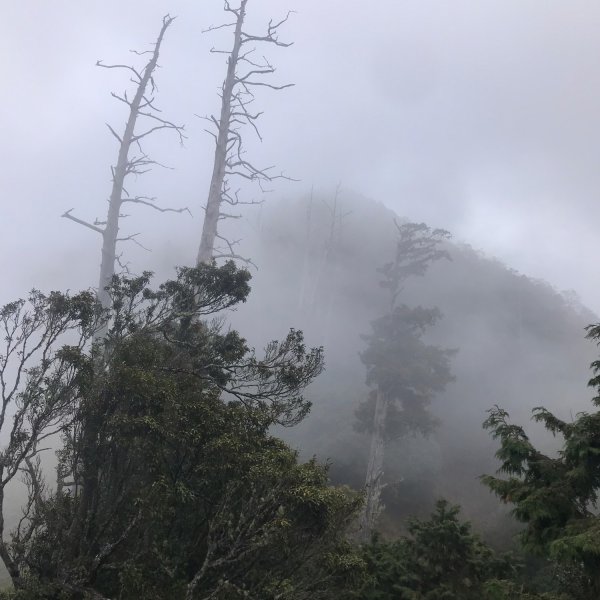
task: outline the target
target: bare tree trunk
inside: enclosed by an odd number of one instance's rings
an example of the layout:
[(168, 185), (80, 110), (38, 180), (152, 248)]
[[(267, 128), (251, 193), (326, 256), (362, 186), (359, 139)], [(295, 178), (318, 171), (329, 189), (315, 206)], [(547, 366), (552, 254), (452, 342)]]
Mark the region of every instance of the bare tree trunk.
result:
[[(129, 106), (129, 114), (122, 137), (108, 124), (109, 129), (119, 143), (119, 150), (116, 164), (112, 169), (112, 185), (106, 221), (90, 223), (71, 215), (72, 209), (64, 213), (63, 217), (68, 218), (101, 234), (103, 239), (102, 244), (100, 273), (98, 287), (98, 298), (102, 306), (106, 308), (110, 303), (110, 298), (106, 289), (115, 274), (116, 250), (118, 241), (135, 240), (135, 234), (119, 239), (119, 228), (122, 205), (126, 202), (145, 205), (160, 211), (182, 212), (187, 209), (178, 209), (160, 208), (153, 203), (155, 199), (141, 196), (130, 197), (124, 187), (126, 176), (133, 174), (142, 174), (152, 165), (156, 163), (143, 152), (141, 145), (142, 139), (158, 130), (165, 129), (173, 129), (183, 141), (183, 127), (175, 125), (159, 116), (152, 94), (155, 88), (153, 77), (157, 64), (164, 34), (175, 18), (166, 15), (163, 19), (162, 25), (153, 50), (136, 54), (151, 54), (150, 58), (142, 72), (131, 66), (118, 64), (114, 65), (106, 65), (98, 60), (97, 65), (106, 68), (124, 69), (134, 74), (132, 79), (137, 85), (134, 97), (130, 100), (126, 93), (122, 96), (112, 93), (113, 97)], [(149, 128), (141, 133), (136, 133), (136, 127), (139, 117), (145, 117), (151, 121)], [(133, 145), (139, 149), (139, 155), (131, 157), (130, 152)]]
[(172, 22), (172, 17), (164, 20), (151, 57), (145, 68), (134, 97), (130, 104), (130, 112), (120, 146), (116, 165), (113, 169), (113, 183), (110, 198), (106, 224), (103, 233), (102, 255), (98, 288), (98, 297), (103, 307), (107, 307), (110, 301), (106, 288), (110, 283), (115, 272), (116, 248), (118, 237), (120, 212), (124, 196), (124, 180), (134, 167), (129, 160), (129, 151), (132, 144), (136, 141), (135, 128), (147, 87), (151, 80), (158, 61), (161, 44), (166, 30)]
[[(278, 90), (289, 87), (294, 84), (274, 85), (264, 81), (263, 77), (274, 73), (275, 69), (265, 57), (258, 61), (254, 56), (255, 47), (247, 46), (266, 42), (284, 48), (291, 44), (279, 41), (277, 29), (289, 19), (289, 14), (279, 22), (269, 21), (266, 33), (262, 35), (252, 35), (243, 30), (248, 0), (241, 0), (237, 9), (225, 0), (224, 11), (233, 15), (234, 21), (221, 26), (211, 27), (208, 31), (229, 27), (234, 27), (234, 38), (233, 47), (228, 56), (226, 77), (222, 85), (220, 119), (213, 116), (206, 118), (216, 128), (216, 132), (209, 131), (215, 140), (214, 163), (196, 264), (210, 263), (213, 259), (224, 258), (241, 260), (247, 263), (252, 261), (237, 254), (234, 249), (237, 242), (227, 240), (218, 230), (219, 221), (226, 218), (240, 218), (240, 214), (230, 214), (221, 209), (224, 202), (234, 207), (244, 204), (259, 204), (263, 201), (241, 201), (238, 195), (239, 190), (232, 190), (228, 182), (231, 177), (241, 178), (251, 182), (266, 183), (278, 178), (290, 179), (282, 174), (271, 175), (272, 167), (258, 168), (245, 157), (242, 132), (243, 126), (250, 126), (262, 142), (257, 122), (262, 112), (251, 113), (250, 106), (254, 98), (253, 90), (256, 86)], [(224, 250), (215, 247), (217, 239), (224, 244)]]
[(383, 486), (382, 482), (385, 450), (385, 428), (388, 406), (388, 399), (379, 387), (377, 393), (370, 452), (366, 478), (365, 489), (366, 493), (365, 502), (359, 521), (358, 540), (365, 543), (370, 540), (375, 524), (381, 509), (380, 497)]
[(227, 74), (223, 85), (222, 102), (216, 142), (214, 163), (208, 198), (197, 260), (197, 264), (211, 262), (217, 233), (217, 229), (221, 211), (222, 193), (227, 164), (227, 158), (232, 116), (232, 103), (236, 81), (236, 71), (242, 43), (242, 28), (245, 17), (247, 0), (242, 0), (239, 9), (236, 14), (237, 18), (235, 25), (233, 50), (228, 58)]
[(323, 255), (317, 267), (312, 297), (311, 308), (314, 318), (318, 310), (325, 334), (325, 341), (329, 337), (331, 326), (331, 317), (335, 296), (335, 288), (339, 271), (339, 248), (342, 237), (343, 220), (352, 212), (341, 212), (339, 198), (340, 200), (341, 183), (336, 186), (332, 205), (324, 202), (331, 214), (328, 238), (325, 242)]

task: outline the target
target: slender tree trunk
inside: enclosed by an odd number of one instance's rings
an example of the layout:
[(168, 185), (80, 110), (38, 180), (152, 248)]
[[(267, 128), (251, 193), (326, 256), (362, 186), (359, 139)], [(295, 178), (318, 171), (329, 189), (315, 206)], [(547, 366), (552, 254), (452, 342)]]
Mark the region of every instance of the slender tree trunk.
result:
[(209, 191), (197, 260), (197, 264), (210, 263), (212, 259), (221, 209), (223, 183), (226, 173), (227, 156), (232, 114), (232, 103), (236, 81), (236, 72), (242, 44), (242, 28), (245, 17), (247, 0), (242, 0), (237, 17), (234, 35), (234, 45), (228, 60), (227, 74), (223, 85), (221, 111), (218, 127), (213, 170)]
[(121, 141), (116, 165), (113, 169), (113, 183), (110, 198), (106, 224), (102, 234), (103, 239), (101, 264), (98, 288), (98, 298), (101, 304), (105, 308), (109, 306), (110, 300), (106, 287), (110, 284), (115, 273), (116, 247), (118, 239), (120, 214), (124, 193), (124, 182), (126, 177), (131, 171), (132, 166), (129, 159), (129, 151), (132, 144), (136, 141), (135, 128), (147, 87), (151, 80), (158, 61), (161, 44), (166, 30), (173, 19), (165, 19), (156, 42), (152, 56), (145, 68), (134, 97), (130, 104), (130, 112)]
[(365, 503), (359, 521), (358, 540), (365, 543), (370, 540), (381, 507), (380, 496), (381, 496), (385, 447), (385, 427), (389, 402), (382, 390), (378, 388), (377, 393), (370, 452), (365, 485), (366, 491)]
[[(387, 265), (381, 270), (385, 277), (383, 284), (390, 291), (390, 316), (394, 313), (398, 297), (403, 288), (404, 281), (411, 276), (424, 274), (430, 263), (442, 258), (449, 258), (447, 251), (438, 249), (438, 245), (450, 237), (447, 231), (438, 229), (432, 230), (424, 224), (408, 223), (401, 225), (394, 221), (399, 233), (394, 262)], [(382, 481), (384, 472), (385, 434), (386, 421), (389, 406), (394, 400), (393, 389), (386, 393), (380, 383), (386, 379), (372, 370), (375, 365), (370, 361), (365, 363), (370, 371), (370, 380), (378, 383), (371, 443), (365, 488), (366, 495), (364, 507), (359, 519), (359, 529), (356, 534), (358, 541), (367, 543), (371, 536), (381, 509), (381, 492), (384, 486)], [(429, 395), (435, 389), (431, 388), (426, 391)], [(389, 368), (379, 364), (385, 371)], [(403, 377), (412, 377), (412, 372)]]
[[(141, 52), (137, 54), (151, 54), (143, 71), (138, 71), (135, 67), (124, 64), (107, 65), (98, 60), (97, 66), (110, 69), (123, 69), (133, 74), (132, 82), (138, 84), (134, 96), (130, 101), (126, 91), (122, 96), (113, 92), (112, 96), (129, 107), (129, 114), (123, 134), (119, 135), (111, 126), (107, 125), (112, 134), (120, 142), (116, 165), (112, 166), (112, 184), (106, 221), (91, 223), (71, 215), (73, 208), (61, 215), (102, 235), (101, 262), (97, 296), (102, 307), (109, 308), (110, 298), (106, 289), (110, 284), (115, 273), (115, 263), (117, 259), (116, 248), (118, 241), (133, 240), (135, 236), (119, 238), (119, 227), (122, 205), (127, 202), (148, 206), (162, 212), (182, 212), (188, 209), (159, 208), (154, 203), (154, 199), (142, 196), (130, 197), (124, 187), (125, 179), (132, 174), (138, 175), (144, 173), (152, 165), (157, 163), (149, 158), (142, 149), (142, 140), (154, 132), (163, 129), (171, 129), (177, 132), (183, 142), (183, 126), (179, 126), (161, 117), (160, 112), (154, 105), (153, 93), (155, 89), (153, 75), (157, 65), (164, 34), (175, 18), (166, 15), (163, 19), (161, 28), (152, 51)], [(150, 120), (151, 124), (145, 132), (135, 133), (137, 121), (140, 116)], [(95, 340), (100, 340), (105, 337), (105, 327), (95, 334)], [(138, 155), (133, 157), (129, 155), (132, 145), (137, 148)], [(146, 93), (150, 86), (150, 94)]]

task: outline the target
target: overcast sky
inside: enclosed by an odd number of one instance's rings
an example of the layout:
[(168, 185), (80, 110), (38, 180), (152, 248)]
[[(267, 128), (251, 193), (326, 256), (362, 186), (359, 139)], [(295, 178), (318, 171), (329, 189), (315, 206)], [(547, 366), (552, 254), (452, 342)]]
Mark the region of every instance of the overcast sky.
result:
[[(249, 142), (249, 153), (261, 164), (275, 163), (302, 182), (278, 186), (273, 198), (301, 196), (311, 187), (330, 191), (337, 183), (382, 202), (407, 217), (450, 229), (456, 236), (528, 275), (545, 278), (559, 289), (575, 289), (589, 306), (600, 313), (600, 281), (597, 275), (600, 214), (600, 4), (593, 0), (378, 0), (249, 0), (249, 30), (290, 9), (297, 11), (281, 34), (295, 44), (287, 50), (266, 51), (278, 68), (275, 82), (295, 82), (295, 87), (279, 93), (261, 91), (256, 105), (265, 111), (262, 127), (264, 143)], [(104, 122), (121, 129), (127, 115), (108, 93), (128, 86), (125, 73), (95, 68), (95, 61), (141, 63), (127, 50), (149, 48), (166, 13), (179, 16), (166, 36), (160, 62), (158, 102), (169, 119), (186, 124), (188, 139), (184, 149), (169, 135), (158, 136), (150, 148), (155, 158), (177, 168), (159, 171), (134, 183), (136, 192), (159, 196), (163, 205), (189, 206), (195, 218), (135, 212), (125, 225), (128, 232), (144, 231), (144, 242), (155, 250), (149, 255), (124, 248), (143, 268), (155, 268), (168, 247), (182, 260), (193, 263), (201, 224), (201, 203), (206, 198), (213, 146), (198, 116), (218, 112), (217, 89), (224, 75), (223, 57), (208, 54), (212, 45), (228, 48), (230, 31), (202, 34), (203, 29), (223, 21), (221, 0), (102, 0), (15, 0), (3, 3), (0, 38), (0, 119), (1, 265), (3, 276), (2, 302), (32, 286), (75, 287), (96, 284), (100, 242), (97, 235), (59, 217), (68, 208), (89, 221), (104, 214), (116, 148)]]

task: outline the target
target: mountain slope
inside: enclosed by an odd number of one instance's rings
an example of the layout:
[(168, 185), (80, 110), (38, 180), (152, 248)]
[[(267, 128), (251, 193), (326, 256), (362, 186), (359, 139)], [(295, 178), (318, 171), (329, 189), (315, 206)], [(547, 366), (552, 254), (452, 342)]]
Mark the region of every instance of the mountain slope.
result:
[[(452, 260), (434, 264), (425, 277), (407, 282), (402, 299), (407, 305), (439, 306), (444, 317), (427, 336), (434, 344), (459, 349), (452, 366), (457, 380), (434, 402), (433, 411), (442, 423), (430, 440), (411, 439), (390, 447), (387, 462), (388, 485), (385, 492), (389, 527), (405, 514), (427, 512), (438, 495), (463, 504), (467, 515), (489, 530), (495, 528), (503, 511), (480, 485), (477, 476), (495, 469), (494, 444), (480, 427), (488, 408), (497, 403), (507, 409), (520, 421), (528, 419), (531, 408), (543, 404), (565, 418), (589, 406), (586, 384), (596, 348), (584, 339), (584, 327), (597, 318), (569, 295), (558, 293), (549, 284), (526, 277), (462, 244), (450, 243), (447, 248)], [(244, 249), (260, 268), (253, 278), (251, 300), (234, 318), (255, 346), (280, 336), (290, 324), (305, 331), (308, 344), (325, 346), (327, 369), (309, 392), (314, 403), (312, 413), (301, 426), (281, 434), (304, 452), (332, 460), (332, 477), (359, 487), (363, 484), (368, 438), (353, 431), (354, 411), (368, 391), (364, 381), (365, 370), (358, 356), (364, 345), (360, 335), (369, 332), (369, 322), (387, 310), (388, 297), (379, 284), (378, 268), (393, 257), (396, 232), (393, 213), (380, 204), (350, 195), (339, 196), (334, 214), (334, 199), (316, 198), (269, 205), (263, 212), (259, 226)]]

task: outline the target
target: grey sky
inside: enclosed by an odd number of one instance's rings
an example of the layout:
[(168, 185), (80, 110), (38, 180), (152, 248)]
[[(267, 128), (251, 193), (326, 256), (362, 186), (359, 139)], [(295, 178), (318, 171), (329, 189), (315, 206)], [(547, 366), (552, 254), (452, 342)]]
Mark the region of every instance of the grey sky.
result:
[[(560, 289), (573, 287), (593, 309), (600, 312), (600, 285), (594, 260), (599, 249), (600, 137), (600, 4), (591, 0), (426, 0), (366, 2), (355, 0), (249, 0), (250, 23), (261, 23), (270, 15), (280, 16), (289, 8), (297, 11), (282, 33), (296, 44), (290, 49), (268, 53), (278, 67), (278, 82), (295, 81), (296, 87), (280, 93), (261, 92), (256, 104), (264, 110), (264, 144), (249, 143), (249, 151), (258, 163), (275, 163), (302, 182), (278, 185), (276, 197), (302, 195), (312, 186), (331, 190), (337, 182), (382, 202), (408, 217), (450, 229), (456, 237), (488, 252), (528, 275), (545, 278)], [(158, 81), (158, 101), (168, 118), (186, 123), (189, 137), (184, 150), (168, 135), (155, 138), (152, 154), (177, 170), (156, 172), (136, 183), (136, 190), (158, 195), (164, 204), (190, 206), (195, 219), (136, 212), (124, 227), (145, 233), (144, 242), (155, 248), (152, 255), (124, 247), (141, 268), (156, 268), (163, 248), (172, 246), (174, 255), (193, 262), (210, 169), (212, 145), (197, 116), (218, 111), (217, 88), (224, 75), (222, 57), (208, 55), (210, 47), (228, 39), (228, 31), (202, 35), (201, 30), (223, 19), (220, 0), (186, 1), (124, 1), (24, 0), (4, 3), (0, 35), (0, 73), (3, 93), (0, 102), (0, 187), (3, 230), (0, 260), (5, 282), (2, 302), (32, 285), (77, 287), (96, 283), (100, 241), (91, 233), (58, 216), (69, 208), (86, 220), (103, 215), (116, 148), (103, 122), (120, 127), (126, 116), (108, 92), (125, 88), (125, 74), (97, 69), (94, 61), (119, 62), (135, 60), (127, 51), (153, 41), (164, 13), (179, 15), (165, 41)]]

